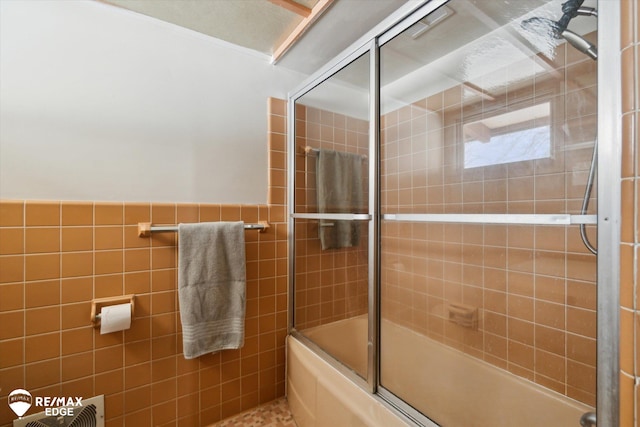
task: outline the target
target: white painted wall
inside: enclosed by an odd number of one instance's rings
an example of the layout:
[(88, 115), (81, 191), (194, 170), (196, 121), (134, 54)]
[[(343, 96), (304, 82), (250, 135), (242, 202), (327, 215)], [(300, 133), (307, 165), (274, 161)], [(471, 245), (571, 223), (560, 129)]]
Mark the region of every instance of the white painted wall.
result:
[(191, 31), (94, 1), (74, 0), (1, 0), (0, 5), (0, 199), (21, 199), (198, 202), (205, 203), (265, 203), (267, 190), (267, 96), (286, 98), (286, 94), (307, 76), (270, 65), (268, 57)]

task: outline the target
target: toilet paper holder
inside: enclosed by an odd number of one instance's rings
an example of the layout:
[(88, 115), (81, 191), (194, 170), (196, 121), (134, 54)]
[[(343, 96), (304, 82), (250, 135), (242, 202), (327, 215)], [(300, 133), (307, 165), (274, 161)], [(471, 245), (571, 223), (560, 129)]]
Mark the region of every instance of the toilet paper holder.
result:
[(93, 324), (94, 328), (100, 327), (100, 312), (103, 307), (113, 305), (131, 303), (131, 314), (132, 320), (134, 315), (134, 308), (135, 294), (128, 295), (100, 298), (92, 300), (91, 307), (91, 321)]

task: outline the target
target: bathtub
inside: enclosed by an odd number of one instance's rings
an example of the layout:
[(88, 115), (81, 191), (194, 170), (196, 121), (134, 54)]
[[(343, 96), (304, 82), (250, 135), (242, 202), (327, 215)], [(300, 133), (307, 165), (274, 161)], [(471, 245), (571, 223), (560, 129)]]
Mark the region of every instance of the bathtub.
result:
[[(381, 357), (383, 361), (390, 361), (395, 353), (403, 355), (402, 363), (383, 363), (381, 375), (383, 385), (390, 391), (400, 390), (407, 403), (426, 412), (431, 419), (443, 426), (460, 427), (526, 427), (530, 426), (561, 427), (578, 426), (581, 415), (594, 409), (590, 407), (488, 364), (394, 323), (382, 321), (383, 347)], [(406, 426), (408, 422), (373, 396), (360, 388), (319, 357), (293, 336), (289, 336), (287, 347), (287, 395), (292, 412), (299, 427), (318, 426), (378, 426), (385, 427)], [(367, 318), (362, 316), (328, 324), (305, 331), (305, 335), (358, 372), (366, 372)]]

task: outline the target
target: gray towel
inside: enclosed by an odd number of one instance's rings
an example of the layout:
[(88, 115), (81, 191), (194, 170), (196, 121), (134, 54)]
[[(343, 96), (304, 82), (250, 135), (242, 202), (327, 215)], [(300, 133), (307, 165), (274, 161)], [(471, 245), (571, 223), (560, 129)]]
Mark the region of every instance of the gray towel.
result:
[(242, 347), (244, 340), (244, 323), (246, 304), (246, 272), (244, 226), (243, 222), (219, 222), (209, 223), (179, 224), (178, 277), (179, 303), (183, 337), (183, 351), (185, 359), (192, 359), (201, 355), (225, 349), (236, 349)]
[[(316, 170), (317, 200), (319, 213), (359, 213), (363, 206), (362, 156), (355, 154), (329, 150), (320, 150), (317, 155)], [(360, 238), (360, 223), (352, 221), (329, 221), (321, 220), (319, 226), (319, 236), (323, 250), (337, 248), (358, 246)]]

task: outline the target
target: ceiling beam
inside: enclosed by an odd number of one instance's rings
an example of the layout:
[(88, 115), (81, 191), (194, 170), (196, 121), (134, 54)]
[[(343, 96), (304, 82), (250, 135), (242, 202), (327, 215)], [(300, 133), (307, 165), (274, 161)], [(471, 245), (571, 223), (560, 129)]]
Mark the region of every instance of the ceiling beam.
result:
[(301, 16), (304, 18), (308, 17), (313, 11), (309, 8), (292, 0), (269, 0), (269, 2), (288, 10)]
[(335, 0), (319, 0), (311, 10), (311, 13), (298, 24), (298, 25), (280, 45), (275, 49), (270, 63), (275, 64), (302, 36), (312, 25), (331, 5)]
[(489, 92), (480, 87), (475, 85), (470, 82), (462, 82), (462, 84), (465, 88), (484, 99), (492, 102), (496, 100), (496, 98), (492, 96)]

